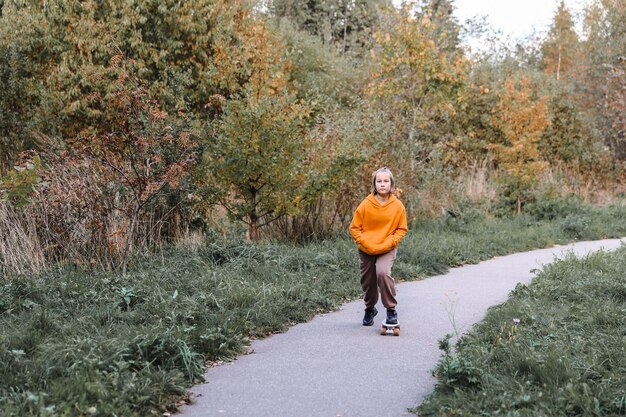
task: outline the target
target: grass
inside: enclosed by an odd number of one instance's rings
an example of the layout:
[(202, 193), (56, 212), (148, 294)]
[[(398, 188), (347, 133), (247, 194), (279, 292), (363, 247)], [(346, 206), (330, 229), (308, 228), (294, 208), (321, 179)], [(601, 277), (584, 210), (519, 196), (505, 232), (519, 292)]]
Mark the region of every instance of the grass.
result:
[[(125, 278), (113, 273), (79, 271), (68, 268), (51, 270), (36, 276), (12, 276), (0, 281), (0, 392), (0, 416), (143, 416), (174, 411), (191, 384), (200, 382), (207, 363), (232, 358), (246, 351), (251, 339), (286, 330), (290, 324), (310, 320), (315, 314), (336, 309), (342, 302), (360, 297), (356, 251), (352, 242), (345, 238), (301, 246), (273, 243), (255, 244), (210, 240), (198, 250), (168, 249), (163, 255), (136, 259)], [(488, 218), (470, 208), (453, 216), (416, 223), (401, 245), (394, 269), (394, 277), (405, 280), (416, 279), (444, 272), (451, 266), (477, 262), (495, 256), (580, 239), (626, 236), (626, 206), (614, 206), (603, 210), (577, 206), (568, 211), (557, 203), (559, 212), (554, 218), (548, 218), (553, 209), (529, 210), (531, 214), (510, 219)]]
[(491, 309), (486, 318), (469, 333), (460, 339), (455, 350), (450, 347), (446, 338), (440, 342), (444, 353), (435, 370), (438, 381), (436, 390), (415, 412), (422, 416), (626, 416), (626, 336), (624, 325), (626, 310), (626, 245), (622, 245), (620, 249), (613, 253), (599, 252), (580, 259), (572, 255), (545, 267), (529, 286), (519, 284), (507, 302)]

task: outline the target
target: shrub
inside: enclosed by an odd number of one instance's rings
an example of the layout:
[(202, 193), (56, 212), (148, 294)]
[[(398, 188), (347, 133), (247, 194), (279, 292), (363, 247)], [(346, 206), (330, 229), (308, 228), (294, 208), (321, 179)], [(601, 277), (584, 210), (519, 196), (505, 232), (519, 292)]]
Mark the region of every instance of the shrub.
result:
[(574, 214), (570, 214), (564, 219), (560, 223), (561, 229), (565, 235), (569, 238), (575, 239), (579, 239), (583, 237), (588, 229), (590, 222), (589, 218), (581, 215)]
[(526, 212), (538, 220), (554, 220), (560, 218), (564, 218), (571, 214), (583, 214), (589, 212), (589, 207), (584, 205), (582, 201), (578, 196), (573, 195), (569, 195), (564, 197), (558, 196), (543, 196), (526, 206)]

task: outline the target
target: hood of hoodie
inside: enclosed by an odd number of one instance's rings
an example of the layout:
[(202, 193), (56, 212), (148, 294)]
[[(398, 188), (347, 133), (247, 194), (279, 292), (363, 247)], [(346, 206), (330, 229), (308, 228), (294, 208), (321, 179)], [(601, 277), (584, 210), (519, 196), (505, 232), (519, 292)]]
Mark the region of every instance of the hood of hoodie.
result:
[(387, 206), (392, 203), (396, 200), (396, 197), (392, 194), (391, 193), (388, 199), (385, 203), (380, 203), (374, 194), (373, 193), (369, 195), (368, 194), (367, 200), (376, 208), (382, 208)]

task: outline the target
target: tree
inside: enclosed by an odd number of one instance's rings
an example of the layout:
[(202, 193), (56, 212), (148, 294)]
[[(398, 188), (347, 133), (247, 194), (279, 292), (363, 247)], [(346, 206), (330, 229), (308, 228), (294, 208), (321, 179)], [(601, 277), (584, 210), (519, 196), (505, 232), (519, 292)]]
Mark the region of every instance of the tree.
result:
[(46, 119), (50, 116), (50, 109), (41, 102), (46, 90), (44, 81), (50, 70), (49, 62), (52, 56), (57, 56), (56, 52), (59, 45), (55, 40), (53, 30), (46, 24), (42, 13), (18, 7), (17, 2), (7, 2), (3, 7), (0, 19), (0, 173), (9, 169), (16, 163), (21, 152), (35, 148), (37, 141), (35, 133), (45, 129), (54, 130)]
[(360, 102), (362, 88), (366, 81), (368, 75), (368, 71), (361, 61), (352, 60), (340, 53), (336, 49), (324, 44), (319, 38), (295, 28), (293, 24), (286, 20), (282, 20), (279, 26), (280, 35), (284, 45), (283, 49), (285, 58), (289, 63), (289, 81), (298, 97), (310, 105), (315, 114), (335, 114), (344, 110), (352, 108)]
[(371, 52), (373, 68), (367, 91), (371, 99), (383, 108), (392, 120), (396, 120), (397, 135), (389, 139), (387, 150), (395, 153), (392, 159), (401, 166), (401, 175), (410, 183), (417, 184), (416, 171), (417, 165), (428, 160), (437, 145), (445, 141), (449, 131), (449, 121), (456, 114), (457, 105), (462, 98), (468, 67), (468, 62), (459, 49), (451, 48), (451, 43), (435, 41), (443, 39), (446, 33), (454, 34), (442, 29), (441, 22), (435, 24), (428, 9), (423, 13), (414, 15), (407, 6), (399, 10), (391, 10), (384, 25), (374, 35), (375, 45)]
[(432, 22), (434, 30), (434, 38), (442, 50), (445, 50), (452, 54), (457, 54), (460, 42), (459, 36), (461, 27), (453, 14), (454, 10), (453, 0), (428, 0), (425, 4), (423, 14), (427, 15)]
[(626, 112), (626, 104), (624, 98), (623, 87), (626, 82), (626, 61), (623, 54), (626, 49), (626, 32), (624, 22), (626, 18), (626, 0), (596, 0), (586, 6), (584, 14), (584, 30), (585, 38), (581, 45), (582, 53), (579, 65), (580, 78), (577, 82), (576, 100), (587, 121), (599, 135), (602, 142), (610, 148), (613, 154), (622, 161), (626, 160), (626, 122), (624, 116)]
[(353, 202), (362, 198), (362, 188), (361, 171), (369, 173), (370, 168), (366, 163), (372, 150), (371, 144), (381, 139), (380, 127), (383, 123), (375, 110), (369, 108), (369, 103), (362, 98), (362, 90), (369, 74), (366, 65), (343, 54), (331, 45), (325, 45), (321, 39), (308, 33), (298, 30), (289, 21), (282, 19), (279, 28), (284, 44), (285, 57), (290, 63), (290, 84), (298, 88), (294, 93), (310, 109), (311, 127), (307, 134), (311, 147), (308, 151), (310, 160), (309, 177), (301, 192), (307, 197), (303, 199), (303, 207), (298, 213), (282, 217), (273, 224), (269, 232), (276, 233), (283, 239), (302, 242), (313, 237), (319, 238), (333, 235), (337, 225), (353, 212)]
[(182, 179), (194, 164), (199, 142), (188, 120), (181, 114), (171, 117), (147, 94), (147, 87), (136, 75), (137, 69), (134, 63), (121, 55), (114, 56), (105, 73), (89, 72), (86, 78), (95, 77), (101, 80), (92, 80), (92, 84), (98, 84), (103, 79), (111, 83), (106, 96), (88, 98), (102, 105), (103, 111), (98, 114), (97, 123), (80, 131), (76, 138), (69, 141), (71, 153), (78, 160), (88, 158), (108, 172), (112, 179), (107, 188), (113, 188), (118, 195), (119, 205), (112, 210), (120, 210), (129, 218), (126, 230), (122, 232), (124, 245), (121, 255), (121, 270), (125, 275), (129, 255), (136, 236), (136, 231), (140, 215), (156, 198), (167, 190), (177, 189)]
[(524, 76), (517, 80), (510, 78), (504, 82), (498, 107), (498, 111), (494, 116), (494, 123), (504, 133), (505, 143), (497, 143), (489, 145), (494, 160), (503, 174), (503, 181), (509, 194), (514, 198), (516, 210), (520, 214), (528, 192), (537, 183), (539, 175), (546, 165), (540, 158), (538, 144), (541, 134), (548, 124), (547, 113), (546, 97), (533, 97), (533, 91), (531, 81), (528, 77)]
[(306, 183), (310, 147), (306, 140), (305, 133), (308, 109), (288, 95), (254, 97), (248, 95), (239, 99), (225, 103), (221, 120), (217, 124), (214, 139), (209, 143), (205, 157), (208, 194), (225, 208), (232, 218), (245, 222), (248, 226), (250, 240), (259, 240), (259, 228), (268, 225), (287, 213), (294, 213), (303, 206), (302, 188)]
[(268, 3), (272, 15), (280, 19), (285, 18), (292, 22), (297, 28), (317, 37), (326, 45), (332, 45), (343, 54), (349, 53), (360, 57), (364, 48), (369, 45), (372, 32), (378, 18), (379, 13), (378, 9), (385, 6), (382, 0), (309, 0), (305, 1), (291, 0), (273, 0)]
[(62, 140), (75, 137), (85, 126), (89, 126), (101, 110), (91, 98), (106, 95), (106, 83), (93, 84), (94, 78), (86, 77), (88, 67), (95, 73), (108, 65), (112, 57), (119, 53), (135, 62), (138, 77), (146, 82), (147, 93), (158, 101), (165, 111), (173, 114), (182, 111), (202, 120), (212, 120), (220, 116), (209, 112), (207, 105), (216, 93), (226, 98), (239, 95), (250, 86), (260, 93), (283, 90), (288, 81), (288, 62), (282, 59), (283, 50), (277, 36), (254, 14), (246, 0), (201, 0), (192, 2), (139, 0), (134, 2), (73, 0), (42, 2), (30, 0), (19, 2), (9, 2), (4, 6), (0, 26), (0, 114), (0, 145), (10, 150), (8, 159), (14, 159), (20, 151), (36, 147), (36, 138), (39, 133)]
[(555, 14), (551, 28), (546, 39), (543, 43), (541, 47), (545, 72), (549, 74), (555, 74), (556, 79), (560, 80), (561, 76), (571, 70), (575, 65), (578, 52), (578, 37), (574, 29), (574, 25), (571, 14), (566, 7), (564, 1), (562, 0)]
[(622, 161), (626, 161), (626, 95), (623, 90), (626, 83), (626, 57), (622, 57), (616, 64), (611, 67), (606, 86), (607, 96), (606, 102), (607, 106), (607, 113), (611, 120), (611, 124), (614, 134), (610, 141), (617, 157)]
[(593, 165), (598, 161), (598, 151), (593, 144), (593, 136), (589, 128), (583, 121), (583, 116), (576, 106), (574, 99), (575, 95), (570, 89), (563, 86), (557, 85), (548, 100), (549, 123), (544, 131), (538, 144), (543, 158), (552, 164), (563, 163), (568, 166), (586, 172), (591, 172), (599, 167)]

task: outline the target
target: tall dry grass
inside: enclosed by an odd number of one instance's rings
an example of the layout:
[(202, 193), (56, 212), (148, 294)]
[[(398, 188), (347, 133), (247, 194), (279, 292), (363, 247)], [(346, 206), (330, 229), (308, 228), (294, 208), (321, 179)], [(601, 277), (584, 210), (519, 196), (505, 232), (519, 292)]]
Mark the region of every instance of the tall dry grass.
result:
[(576, 169), (562, 165), (553, 164), (543, 171), (540, 180), (541, 190), (551, 190), (561, 195), (569, 195), (573, 194), (579, 196), (584, 202), (595, 205), (605, 207), (615, 202), (617, 197), (626, 193), (626, 172), (609, 174), (600, 172), (600, 173), (589, 172), (585, 173), (581, 173), (579, 169)]
[(47, 264), (41, 242), (37, 234), (35, 221), (30, 217), (16, 211), (10, 203), (0, 200), (0, 272), (2, 276), (32, 274), (37, 274), (43, 271)]
[(461, 169), (457, 173), (447, 175), (437, 171), (425, 172), (423, 183), (416, 192), (414, 208), (416, 216), (437, 217), (446, 209), (456, 209), (460, 203), (467, 202), (474, 204), (485, 202), (494, 202), (498, 197), (498, 186), (496, 182), (488, 160), (483, 160)]
[[(447, 175), (437, 170), (423, 172), (423, 182), (418, 189), (412, 191), (410, 198), (414, 198), (415, 216), (435, 217), (441, 214), (443, 210), (457, 208), (459, 204), (468, 203), (475, 205), (497, 203), (502, 196), (502, 190), (498, 182), (498, 173), (493, 167), (489, 160), (485, 159)], [(539, 182), (534, 191), (536, 198), (575, 195), (581, 198), (584, 202), (595, 206), (606, 207), (616, 202), (620, 197), (626, 193), (626, 172), (599, 169), (595, 172), (585, 172), (578, 168), (557, 164), (552, 164), (539, 175)]]
[(478, 203), (481, 201), (494, 201), (498, 196), (498, 188), (489, 170), (489, 160), (484, 160), (475, 163), (459, 175), (457, 183), (457, 191), (460, 196), (474, 203)]

